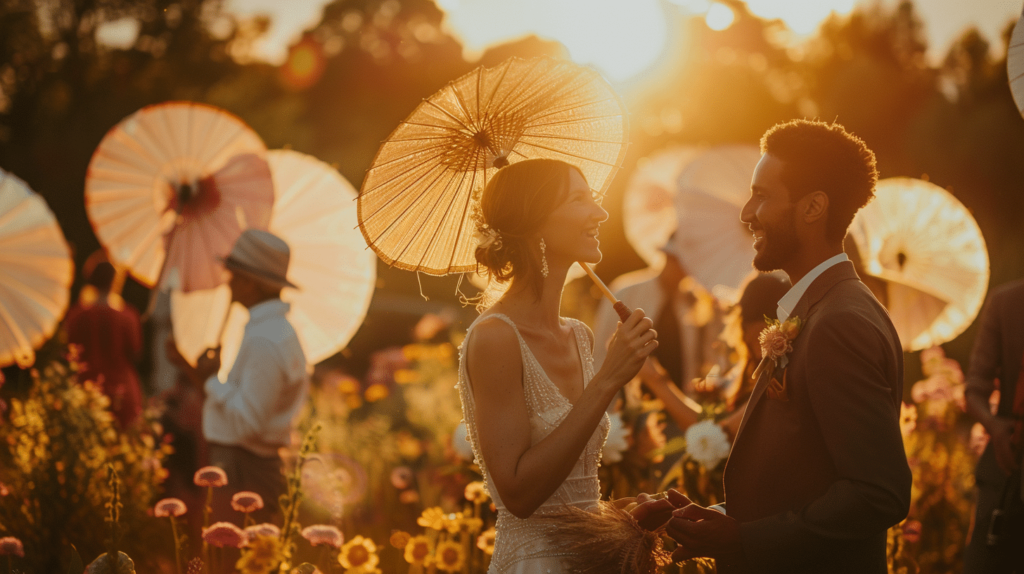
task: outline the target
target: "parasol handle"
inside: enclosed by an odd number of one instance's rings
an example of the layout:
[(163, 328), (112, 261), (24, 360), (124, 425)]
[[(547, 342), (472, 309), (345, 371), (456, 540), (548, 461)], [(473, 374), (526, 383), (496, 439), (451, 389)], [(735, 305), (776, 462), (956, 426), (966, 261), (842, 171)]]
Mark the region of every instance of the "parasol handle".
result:
[(220, 327), (216, 341), (216, 347), (206, 350), (207, 357), (212, 359), (213, 355), (212, 353), (213, 349), (220, 348), (222, 339), (226, 329), (233, 304), (233, 300), (228, 304), (226, 312)]
[(624, 303), (617, 299), (610, 290), (596, 274), (588, 263), (580, 262), (579, 263), (602, 293), (612, 304), (614, 309), (624, 323), (632, 313), (632, 312)]

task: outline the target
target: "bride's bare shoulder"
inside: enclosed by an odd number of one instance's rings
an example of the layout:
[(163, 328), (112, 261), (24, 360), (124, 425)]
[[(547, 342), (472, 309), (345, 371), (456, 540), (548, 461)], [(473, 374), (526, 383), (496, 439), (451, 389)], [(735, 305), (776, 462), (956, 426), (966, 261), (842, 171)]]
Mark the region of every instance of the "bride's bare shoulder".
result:
[(486, 315), (481, 317), (471, 331), (466, 341), (468, 345), (467, 352), (472, 356), (483, 354), (490, 356), (512, 352), (518, 357), (519, 351), (519, 344), (518, 337), (512, 325), (494, 315)]

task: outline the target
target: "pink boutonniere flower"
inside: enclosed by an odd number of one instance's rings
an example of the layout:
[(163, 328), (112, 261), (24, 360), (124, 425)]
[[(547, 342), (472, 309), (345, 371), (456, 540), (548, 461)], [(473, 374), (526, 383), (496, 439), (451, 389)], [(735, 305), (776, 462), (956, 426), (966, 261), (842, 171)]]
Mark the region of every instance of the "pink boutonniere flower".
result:
[(766, 317), (767, 327), (761, 332), (759, 339), (763, 359), (752, 375), (756, 381), (767, 368), (770, 379), (777, 369), (784, 369), (788, 362), (788, 355), (793, 351), (792, 342), (800, 333), (803, 325), (802, 320), (795, 315), (783, 322)]

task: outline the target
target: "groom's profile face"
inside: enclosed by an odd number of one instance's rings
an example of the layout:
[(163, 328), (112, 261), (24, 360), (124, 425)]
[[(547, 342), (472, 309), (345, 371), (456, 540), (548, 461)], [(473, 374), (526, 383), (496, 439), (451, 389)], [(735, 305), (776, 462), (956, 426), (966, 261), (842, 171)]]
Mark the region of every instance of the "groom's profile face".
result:
[(788, 260), (795, 255), (799, 246), (799, 241), (794, 224), (794, 205), (787, 189), (782, 180), (783, 162), (770, 154), (764, 154), (755, 169), (751, 184), (751, 196), (741, 211), (741, 220), (748, 225), (754, 236), (754, 248), (756, 252), (753, 262), (754, 267), (760, 271), (770, 271), (783, 268)]

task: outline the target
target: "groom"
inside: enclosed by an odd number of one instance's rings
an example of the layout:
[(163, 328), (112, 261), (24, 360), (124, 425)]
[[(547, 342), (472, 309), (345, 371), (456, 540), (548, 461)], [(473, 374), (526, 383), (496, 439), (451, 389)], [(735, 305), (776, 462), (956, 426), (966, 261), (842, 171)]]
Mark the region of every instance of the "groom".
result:
[(791, 350), (776, 335), (775, 362), (761, 371), (738, 432), (724, 474), (726, 503), (717, 510), (691, 505), (675, 511), (667, 532), (681, 545), (673, 558), (714, 557), (720, 574), (757, 572), (885, 574), (887, 529), (905, 519), (910, 505), (911, 475), (904, 452), (899, 424), (903, 371), (901, 344), (887, 313), (859, 279), (843, 250), (843, 240), (856, 212), (872, 198), (877, 177), (874, 155), (861, 140), (837, 124), (799, 120), (773, 126), (761, 139), (762, 157), (754, 172), (750, 198), (740, 215), (754, 235), (754, 265), (759, 271), (784, 270), (794, 285), (778, 303), (778, 319), (789, 326)]

